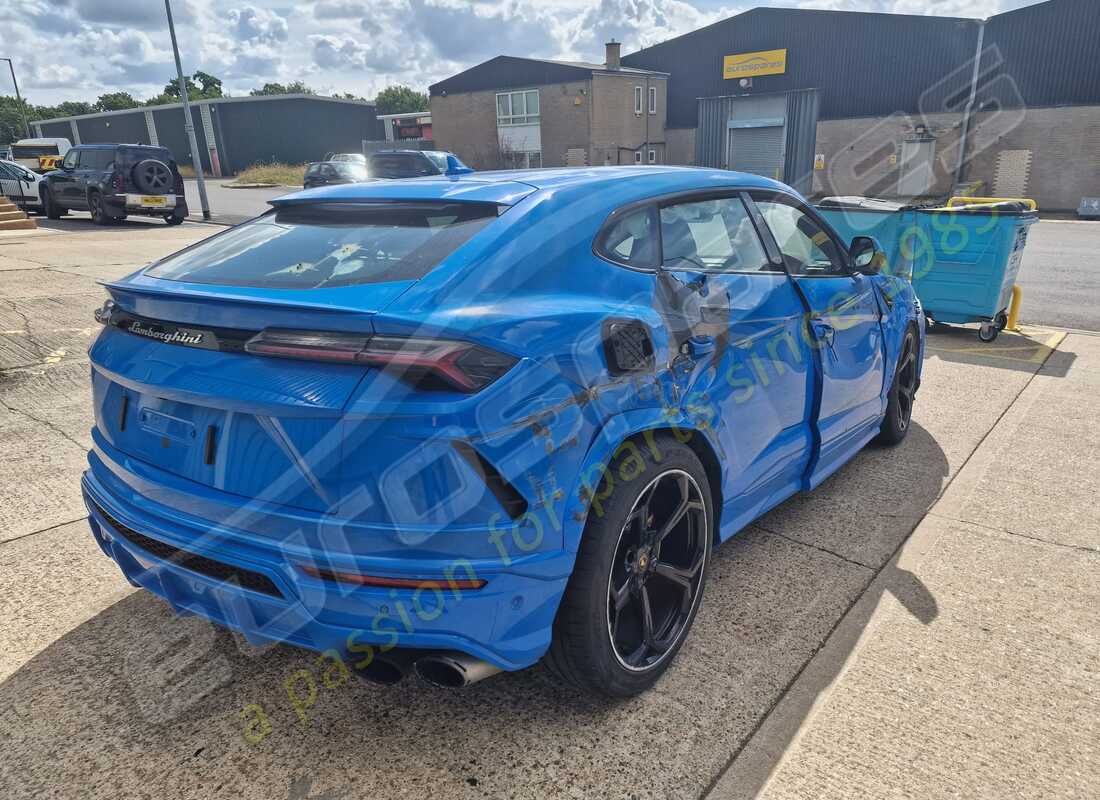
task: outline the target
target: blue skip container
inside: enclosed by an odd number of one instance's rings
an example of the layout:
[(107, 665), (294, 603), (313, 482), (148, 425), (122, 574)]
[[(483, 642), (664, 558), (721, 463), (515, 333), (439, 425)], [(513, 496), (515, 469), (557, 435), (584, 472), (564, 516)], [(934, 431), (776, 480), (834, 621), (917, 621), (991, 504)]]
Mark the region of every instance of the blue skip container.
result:
[(909, 277), (928, 317), (939, 323), (981, 323), (979, 339), (990, 343), (1004, 329), (1030, 226), (1039, 220), (1033, 200), (1012, 200), (953, 198), (943, 207), (916, 207), (861, 198), (828, 198), (817, 209), (848, 242), (855, 235), (876, 236), (887, 252), (890, 273)]

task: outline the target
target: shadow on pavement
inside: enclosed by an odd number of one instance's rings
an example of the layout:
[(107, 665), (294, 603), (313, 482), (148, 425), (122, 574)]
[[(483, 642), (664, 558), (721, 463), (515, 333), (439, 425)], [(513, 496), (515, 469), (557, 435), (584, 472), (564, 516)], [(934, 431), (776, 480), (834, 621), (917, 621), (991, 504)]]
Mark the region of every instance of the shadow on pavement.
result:
[(167, 229), (171, 227), (164, 220), (152, 217), (133, 216), (116, 222), (110, 225), (100, 226), (93, 224), (89, 215), (84, 212), (72, 211), (60, 219), (53, 220), (41, 215), (35, 217), (39, 228), (70, 233), (87, 232), (102, 232), (146, 229), (150, 227)]
[[(940, 323), (929, 328), (926, 345), (927, 355), (962, 364), (986, 366), (1033, 373), (1055, 352), (1059, 342), (1064, 338), (1064, 333), (1048, 329), (1025, 329), (1021, 332), (1004, 331), (992, 343), (983, 343), (978, 339), (975, 328), (947, 325)], [(1064, 359), (1059, 359), (1057, 369), (1051, 370), (1051, 365), (1048, 361), (1046, 373), (1059, 377), (1064, 377), (1072, 360), (1067, 364)]]
[[(452, 797), (699, 797), (741, 749), (915, 524), (914, 515), (937, 496), (948, 465), (933, 437), (917, 426), (905, 443), (893, 450), (868, 449), (815, 493), (799, 499), (776, 534), (752, 526), (718, 549), (696, 625), (673, 667), (650, 693), (620, 701), (592, 699), (558, 683), (540, 667), (494, 677), (461, 691), (436, 690), (413, 677), (385, 689), (345, 677), (328, 658), (286, 646), (258, 649), (202, 619), (176, 617), (163, 602), (144, 592), (134, 592), (54, 642), (0, 684), (0, 726), (8, 735), (0, 770), (0, 786), (17, 787), (19, 796), (118, 797), (144, 793), (178, 798), (230, 796), (291, 797), (305, 785), (315, 796)], [(937, 615), (936, 602), (915, 576), (899, 570), (890, 573), (889, 590), (926, 625)], [(865, 564), (797, 539), (827, 517), (830, 529), (852, 529), (844, 547), (876, 559)], [(936, 478), (913, 481), (914, 460)], [(859, 536), (886, 540), (888, 546), (861, 546)]]

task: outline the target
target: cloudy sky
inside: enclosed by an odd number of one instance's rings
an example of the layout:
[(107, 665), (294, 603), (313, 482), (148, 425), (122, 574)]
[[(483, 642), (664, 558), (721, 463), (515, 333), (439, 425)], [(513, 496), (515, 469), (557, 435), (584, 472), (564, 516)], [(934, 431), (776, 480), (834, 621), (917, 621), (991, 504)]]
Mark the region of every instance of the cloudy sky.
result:
[[(437, 80), (499, 54), (602, 61), (602, 42), (611, 35), (624, 42), (624, 53), (652, 44), (759, 5), (982, 17), (1032, 4), (1039, 0), (503, 0), (281, 0), (173, 0), (185, 72), (200, 69), (222, 78), (229, 93), (242, 95), (266, 82), (301, 80), (323, 92), (349, 91), (367, 98), (386, 85), (400, 82), (422, 90)], [(159, 93), (174, 73), (162, 0), (0, 0), (0, 56), (13, 56), (22, 91), (33, 103), (52, 104), (65, 100), (92, 100), (103, 92), (125, 90), (142, 99)], [(0, 93), (11, 93), (10, 77), (0, 72)]]

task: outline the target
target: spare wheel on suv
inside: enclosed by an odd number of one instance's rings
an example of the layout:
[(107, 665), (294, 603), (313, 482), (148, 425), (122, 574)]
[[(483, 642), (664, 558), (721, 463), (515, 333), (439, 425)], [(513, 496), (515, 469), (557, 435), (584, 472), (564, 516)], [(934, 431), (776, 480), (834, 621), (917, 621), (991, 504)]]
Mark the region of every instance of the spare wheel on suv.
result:
[(171, 192), (175, 183), (172, 171), (169, 166), (160, 160), (150, 158), (139, 161), (133, 168), (132, 173), (133, 181), (138, 190), (146, 194), (163, 194)]

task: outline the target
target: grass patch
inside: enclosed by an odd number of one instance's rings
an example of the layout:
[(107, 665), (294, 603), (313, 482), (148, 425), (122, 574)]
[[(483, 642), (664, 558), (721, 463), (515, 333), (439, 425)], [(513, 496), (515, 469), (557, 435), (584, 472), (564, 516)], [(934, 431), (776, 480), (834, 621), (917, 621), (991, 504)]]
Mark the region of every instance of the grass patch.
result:
[(268, 183), (293, 186), (302, 186), (306, 164), (293, 165), (275, 162), (276, 163), (255, 164), (239, 172), (232, 184)]

